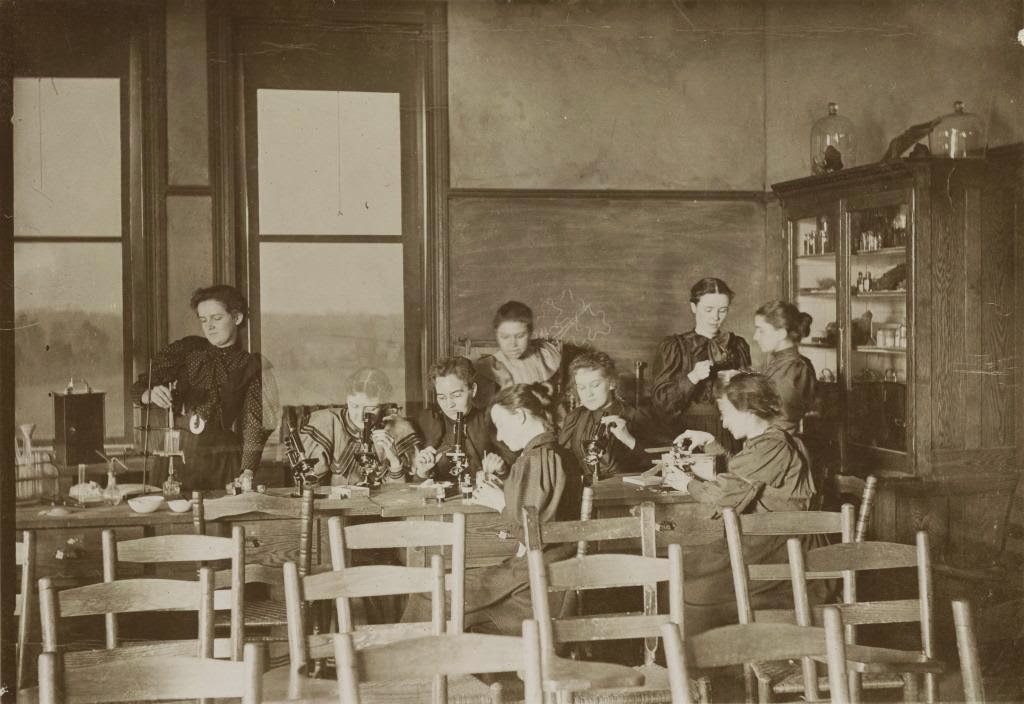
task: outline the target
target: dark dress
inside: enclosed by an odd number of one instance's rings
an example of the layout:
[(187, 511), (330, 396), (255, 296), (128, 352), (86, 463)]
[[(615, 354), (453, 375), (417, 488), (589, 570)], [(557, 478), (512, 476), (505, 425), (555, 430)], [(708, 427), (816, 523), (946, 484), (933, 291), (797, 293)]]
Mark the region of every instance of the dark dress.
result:
[[(708, 507), (709, 520), (720, 520), (722, 508), (734, 508), (740, 513), (807, 510), (815, 492), (804, 452), (799, 442), (780, 428), (773, 426), (758, 436), (747, 440), (741, 451), (728, 459), (728, 471), (719, 475), (711, 482), (695, 479), (688, 484), (691, 496)], [(692, 635), (716, 626), (736, 622), (737, 614), (727, 544), (724, 537), (718, 541), (688, 549), (686, 554), (685, 627), (688, 634)], [(786, 536), (745, 536), (743, 540), (744, 555), (748, 564), (769, 563), (787, 563)], [(791, 585), (787, 582), (759, 582), (751, 582), (750, 595), (755, 608), (791, 606)], [(723, 452), (724, 448), (713, 443), (706, 448), (708, 452)]]
[(642, 471), (650, 467), (654, 457), (644, 452), (645, 448), (656, 446), (651, 435), (653, 419), (617, 398), (612, 398), (604, 408), (591, 411), (581, 405), (569, 413), (563, 421), (559, 434), (559, 443), (572, 452), (578, 464), (588, 475), (592, 470), (585, 463), (587, 448), (602, 417), (606, 415), (619, 415), (627, 421), (627, 427), (636, 439), (636, 446), (631, 450), (609, 432), (603, 453), (597, 467), (599, 478), (603, 479), (616, 474)]
[[(545, 432), (532, 439), (524, 448), (503, 483), (505, 507), (501, 515), (508, 528), (518, 539), (521, 547), (517, 555), (508, 558), (498, 565), (467, 569), (465, 591), (465, 629), (507, 635), (521, 634), (522, 621), (533, 617), (529, 583), (528, 561), (525, 553), (521, 513), (524, 506), (535, 506), (541, 522), (579, 520), (582, 495), (581, 475), (572, 455), (558, 444), (553, 433)], [(422, 594), (413, 594), (410, 599), (402, 621), (413, 622), (430, 620), (430, 597)], [(553, 562), (575, 555), (576, 544), (558, 544), (544, 547), (545, 562)], [(553, 604), (554, 613), (558, 612), (559, 604)]]
[(805, 413), (812, 408), (814, 402), (816, 374), (813, 366), (809, 359), (801, 355), (798, 347), (795, 346), (773, 353), (763, 373), (773, 382), (782, 402), (782, 414), (776, 422), (781, 428), (791, 433), (796, 432)]
[[(148, 387), (177, 383), (173, 395), (176, 425), (181, 431), (181, 448), (184, 453), (185, 463), (174, 462), (185, 496), (192, 490), (221, 490), (243, 470), (257, 470), (265, 441), (276, 426), (277, 413), (264, 395), (264, 364), (259, 355), (248, 353), (238, 344), (225, 348), (214, 347), (204, 337), (188, 336), (172, 343), (153, 358), (151, 379), (143, 373), (132, 387), (132, 398), (138, 403)], [(202, 432), (195, 434), (189, 428), (189, 420), (194, 415), (206, 421)], [(166, 475), (166, 468), (154, 472), (153, 482), (159, 485)]]
[[(451, 473), (452, 465), (451, 459), (445, 454), (453, 448), (455, 429), (455, 422), (435, 406), (422, 410), (418, 417), (416, 425), (424, 447), (433, 447), (438, 453), (438, 460), (431, 472), (431, 477), (438, 481), (453, 480)], [(475, 472), (481, 470), (483, 457), (489, 452), (499, 455), (504, 461), (507, 469), (512, 465), (515, 456), (504, 444), (497, 441), (495, 429), (487, 413), (472, 407), (464, 418), (465, 432), (464, 451), (468, 457), (470, 469)]]
[[(729, 332), (722, 332), (713, 339), (705, 337), (692, 330), (685, 333), (664, 338), (658, 348), (652, 394), (653, 405), (665, 438), (670, 440), (686, 429), (701, 430), (712, 433), (724, 447), (735, 447), (731, 435), (723, 429), (713, 395), (713, 385), (718, 371), (749, 368), (751, 361), (750, 349), (745, 339)], [(712, 365), (710, 376), (696, 384), (690, 382), (688, 375), (696, 363), (711, 359)]]

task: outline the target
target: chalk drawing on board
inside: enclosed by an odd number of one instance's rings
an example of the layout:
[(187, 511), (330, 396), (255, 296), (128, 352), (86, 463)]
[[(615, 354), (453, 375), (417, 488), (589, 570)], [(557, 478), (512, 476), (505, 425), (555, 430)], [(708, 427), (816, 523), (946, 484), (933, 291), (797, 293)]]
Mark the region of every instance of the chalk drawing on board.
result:
[(612, 325), (607, 319), (604, 311), (595, 309), (593, 305), (581, 297), (577, 298), (572, 289), (566, 289), (557, 297), (548, 298), (543, 303), (538, 317), (540, 324), (538, 328), (539, 336), (577, 345), (592, 345), (600, 338), (609, 336), (612, 331)]

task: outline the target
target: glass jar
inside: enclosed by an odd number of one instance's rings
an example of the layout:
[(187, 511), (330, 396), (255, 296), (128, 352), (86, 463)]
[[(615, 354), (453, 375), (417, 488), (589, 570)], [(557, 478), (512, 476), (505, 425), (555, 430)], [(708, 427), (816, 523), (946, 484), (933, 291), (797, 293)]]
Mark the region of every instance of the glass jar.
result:
[(828, 107), (828, 114), (815, 122), (811, 129), (810, 146), (810, 154), (812, 173), (816, 174), (829, 173), (855, 165), (855, 134), (852, 122), (838, 113), (837, 104), (829, 102)]
[(984, 126), (980, 117), (974, 113), (966, 112), (962, 101), (955, 101), (953, 112), (942, 117), (940, 123), (929, 133), (929, 150), (933, 156), (957, 159), (983, 157), (987, 144)]

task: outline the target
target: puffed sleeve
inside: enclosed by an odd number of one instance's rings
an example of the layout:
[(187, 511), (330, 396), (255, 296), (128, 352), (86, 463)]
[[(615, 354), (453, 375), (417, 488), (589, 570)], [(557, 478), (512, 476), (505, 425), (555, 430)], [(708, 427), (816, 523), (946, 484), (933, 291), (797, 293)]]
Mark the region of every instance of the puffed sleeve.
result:
[(734, 348), (734, 353), (737, 358), (737, 367), (749, 369), (751, 367), (752, 359), (749, 345), (743, 337), (733, 334), (731, 337)]
[(539, 519), (543, 523), (554, 519), (568, 485), (567, 476), (560, 457), (553, 450), (541, 449), (530, 453), (524, 461), (523, 471), (517, 472), (513, 471), (504, 483), (505, 507), (502, 512), (502, 516), (509, 526), (514, 528), (518, 536), (522, 540), (521, 512), (524, 506), (534, 506), (537, 510)]
[(259, 465), (263, 447), (271, 431), (264, 428), (264, 403), (262, 374), (256, 374), (245, 389), (243, 404), (240, 420), (242, 441), (241, 469), (255, 472)]
[(797, 424), (803, 416), (813, 405), (815, 393), (815, 373), (812, 366), (800, 359), (788, 364), (770, 377), (781, 399), (783, 415), (786, 419)]
[(685, 347), (674, 337), (668, 337), (663, 340), (658, 347), (652, 393), (653, 404), (659, 415), (665, 418), (684, 412), (692, 401), (697, 386), (691, 383), (687, 375), (693, 369), (693, 361)]
[(405, 417), (396, 417), (387, 423), (387, 432), (395, 440), (395, 450), (399, 460), (399, 465), (389, 469), (386, 480), (390, 482), (401, 482), (405, 481), (415, 458), (416, 448), (421, 441), (419, 436), (412, 424)]
[[(728, 471), (715, 477), (713, 482), (698, 480), (691, 481), (689, 488), (690, 494), (699, 501), (723, 508), (734, 508), (741, 511), (768, 486), (778, 488), (785, 484), (787, 472), (791, 465), (792, 449), (782, 437), (771, 437), (765, 436), (749, 442), (741, 451), (728, 459)], [(715, 447), (709, 443), (708, 450)]]
[(167, 385), (176, 380), (184, 373), (186, 355), (192, 347), (192, 338), (184, 338), (173, 342), (156, 354), (152, 360), (152, 378), (150, 379), (148, 370), (139, 375), (136, 382), (131, 386), (131, 397), (133, 402), (140, 403), (143, 395), (150, 386)]

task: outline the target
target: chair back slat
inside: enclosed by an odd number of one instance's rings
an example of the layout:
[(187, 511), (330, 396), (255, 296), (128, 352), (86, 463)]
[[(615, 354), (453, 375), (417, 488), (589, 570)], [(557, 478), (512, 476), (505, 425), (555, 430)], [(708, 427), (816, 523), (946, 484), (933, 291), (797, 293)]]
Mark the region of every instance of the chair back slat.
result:
[(886, 542), (865, 542), (863, 543), (844, 543), (816, 548), (807, 552), (805, 558), (806, 569), (810, 572), (833, 571), (831, 572), (878, 570), (918, 567), (918, 554), (915, 546)]
[(132, 613), (150, 611), (197, 611), (203, 592), (199, 583), (180, 580), (143, 578), (98, 583), (61, 591), (58, 596), (61, 617), (72, 617), (113, 613)]
[(556, 620), (553, 625), (556, 642), (562, 643), (636, 638), (659, 637), (662, 624), (672, 622), (669, 614), (657, 615), (636, 614), (579, 617)]
[(118, 542), (116, 546), (116, 559), (120, 562), (154, 563), (173, 562), (200, 562), (229, 559), (234, 556), (235, 544), (231, 538), (194, 535), (162, 535)]
[(127, 659), (158, 656), (163, 657), (177, 656), (188, 657), (201, 657), (201, 645), (199, 639), (185, 639), (187, 640), (164, 641), (123, 645), (113, 649), (101, 649), (81, 651), (71, 651), (64, 653), (64, 667), (70, 669), (76, 669), (115, 662)]
[(515, 671), (523, 669), (523, 642), (521, 638), (482, 634), (452, 634), (403, 640), (382, 646), (374, 646), (357, 652), (359, 677), (363, 681), (374, 681), (431, 679), (435, 674), (458, 675)]
[(842, 512), (824, 511), (784, 511), (747, 514), (740, 515), (742, 534), (747, 535), (783, 535), (842, 534), (844, 517)]
[(548, 565), (549, 591), (562, 591), (570, 589), (592, 589), (652, 584), (669, 579), (671, 574), (669, 562), (666, 558), (657, 558), (620, 554), (597, 554), (579, 558), (572, 558)]
[(436, 577), (431, 567), (420, 568), (391, 565), (368, 565), (370, 566), (351, 567), (341, 571), (331, 571), (309, 576), (305, 579), (303, 587), (306, 601), (329, 599), (395, 595), (428, 592), (432, 590)]

